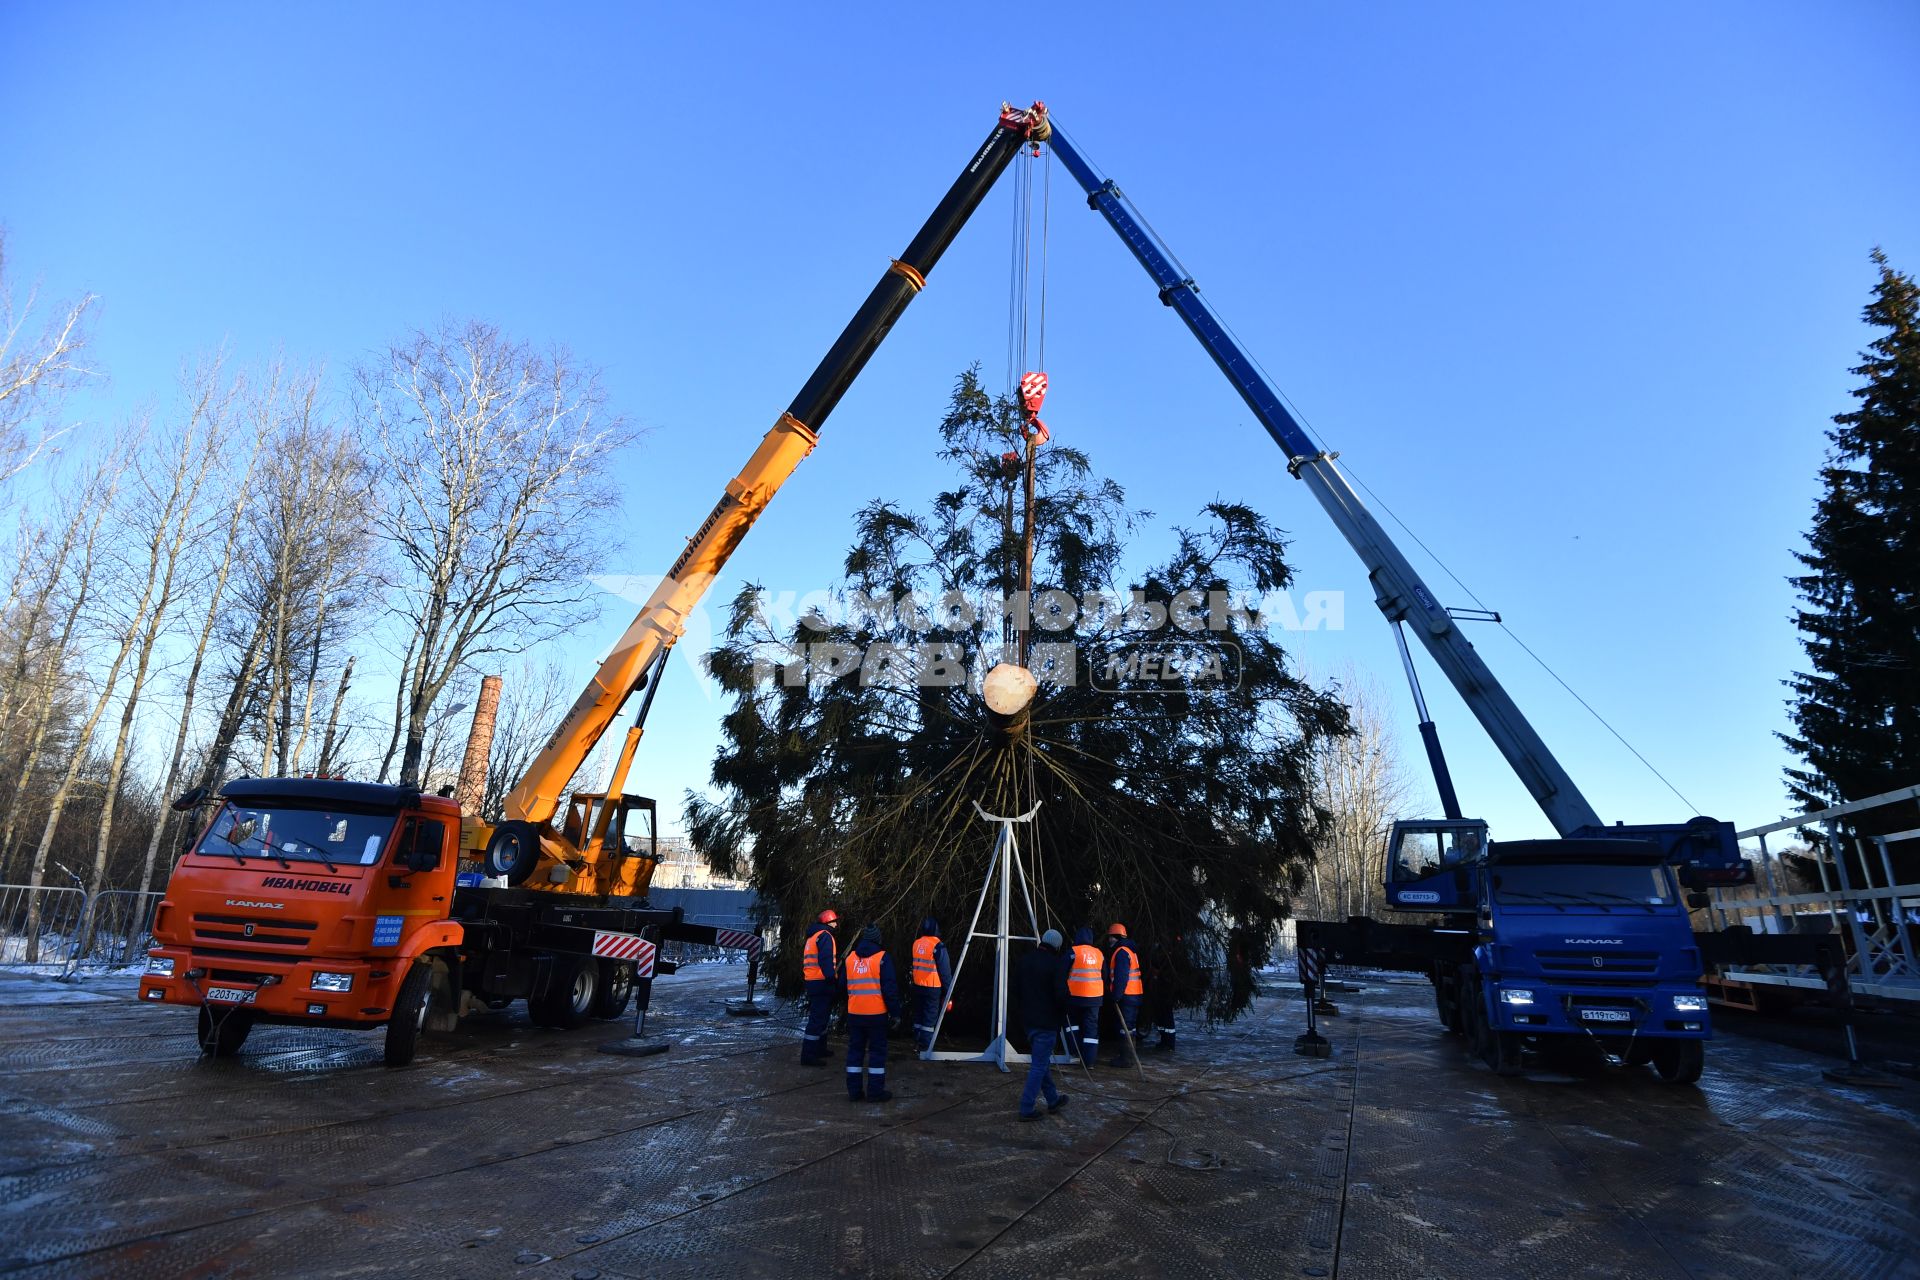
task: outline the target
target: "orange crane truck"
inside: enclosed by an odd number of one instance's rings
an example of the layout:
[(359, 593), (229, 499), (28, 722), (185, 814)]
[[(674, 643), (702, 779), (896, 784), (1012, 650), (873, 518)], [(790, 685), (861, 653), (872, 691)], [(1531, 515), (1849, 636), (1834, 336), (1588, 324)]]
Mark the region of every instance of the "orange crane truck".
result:
[[(409, 787), (319, 778), (249, 778), (230, 781), (215, 795), (197, 787), (174, 802), (182, 811), (212, 807), (212, 814), (174, 868), (155, 918), (141, 1000), (197, 1007), (202, 1053), (229, 1057), (258, 1023), (385, 1030), (385, 1061), (394, 1067), (412, 1061), (422, 1030), (449, 1029), (462, 1015), (524, 999), (535, 1023), (560, 1028), (620, 1015), (654, 970), (657, 946), (666, 939), (744, 948), (758, 961), (758, 935), (687, 924), (678, 910), (651, 909), (646, 896), (658, 858), (655, 802), (625, 793), (625, 782), (665, 660), (691, 613), (769, 501), (813, 447), (825, 420), (1014, 155), (1051, 133), (1045, 107), (1007, 108), (900, 258), (892, 262), (789, 407), (771, 428), (507, 798), (502, 821), (489, 825), (447, 798)], [(644, 693), (605, 792), (572, 792), (561, 815), (564, 790), (631, 697)]]

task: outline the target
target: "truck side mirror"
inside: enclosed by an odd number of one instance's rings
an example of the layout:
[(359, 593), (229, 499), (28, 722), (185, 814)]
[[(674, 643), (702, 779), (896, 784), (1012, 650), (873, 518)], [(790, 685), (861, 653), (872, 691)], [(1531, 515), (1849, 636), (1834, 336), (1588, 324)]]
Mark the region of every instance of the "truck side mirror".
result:
[(409, 823), (404, 838), (404, 842), (395, 859), (396, 864), (406, 869), (408, 874), (436, 870), (441, 864), (441, 843), (443, 832), (442, 824), (417, 820)]
[(210, 792), (206, 786), (195, 786), (174, 799), (169, 806), (172, 810), (178, 812), (188, 812), (204, 803), (209, 798)]
[(1711, 899), (1709, 894), (1703, 891), (1694, 890), (1687, 893), (1685, 897), (1686, 906), (1691, 910), (1705, 909), (1711, 906)]

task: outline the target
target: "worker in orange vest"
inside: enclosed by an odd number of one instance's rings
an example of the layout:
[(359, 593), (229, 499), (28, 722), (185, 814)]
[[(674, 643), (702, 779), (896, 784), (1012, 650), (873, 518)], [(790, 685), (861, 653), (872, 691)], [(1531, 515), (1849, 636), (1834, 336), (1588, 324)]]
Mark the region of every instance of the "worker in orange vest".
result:
[(1106, 984), (1119, 1013), (1122, 1050), (1115, 1053), (1110, 1064), (1123, 1067), (1131, 1064), (1138, 1045), (1140, 1015), (1146, 994), (1140, 958), (1129, 942), (1126, 926), (1116, 921), (1109, 927), (1108, 940), (1111, 950), (1107, 963)]
[[(1069, 1012), (1072, 1022), (1068, 1047), (1070, 1053), (1076, 1052), (1086, 1066), (1094, 1066), (1098, 1056), (1099, 1016), (1104, 996), (1104, 957), (1095, 943), (1091, 928), (1083, 927), (1077, 931), (1069, 957), (1067, 989)], [(1078, 1040), (1077, 1050), (1072, 1040)]]
[(837, 913), (830, 908), (819, 913), (816, 924), (809, 932), (804, 943), (802, 961), (808, 1008), (807, 1020), (803, 1035), (800, 1058), (802, 1065), (820, 1066), (825, 1064), (827, 1035), (833, 1002), (840, 979), (834, 930), (838, 923)]
[(882, 946), (880, 930), (875, 925), (866, 926), (844, 964), (847, 999), (848, 1048), (846, 1081), (849, 1101), (856, 1102), (865, 1100), (885, 1102), (893, 1096), (886, 1086), (886, 1056), (889, 1019), (898, 1015), (898, 988), (892, 965)]
[(924, 1053), (932, 1048), (935, 1028), (939, 1021), (945, 994), (951, 987), (951, 967), (949, 954), (941, 938), (938, 920), (929, 916), (922, 922), (920, 935), (913, 944), (911, 981), (916, 997), (915, 1032), (918, 1049)]

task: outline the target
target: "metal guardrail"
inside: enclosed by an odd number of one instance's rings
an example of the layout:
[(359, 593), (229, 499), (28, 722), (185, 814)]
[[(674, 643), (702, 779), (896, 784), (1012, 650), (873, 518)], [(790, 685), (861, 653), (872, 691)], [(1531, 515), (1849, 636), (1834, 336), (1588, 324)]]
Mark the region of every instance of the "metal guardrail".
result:
[(83, 968), (115, 968), (142, 962), (150, 944), (153, 919), (164, 894), (160, 891), (107, 890), (95, 894), (75, 952), (74, 965)]
[(73, 887), (0, 884), (0, 966), (62, 969), (66, 964), (87, 909), (87, 894), (81, 888)]
[(153, 915), (164, 894), (158, 891), (104, 890), (90, 895), (76, 887), (0, 884), (0, 968), (22, 968), (65, 974), (81, 969), (107, 969), (138, 962), (149, 945)]
[[(1737, 832), (1756, 870), (1754, 891), (1716, 889), (1710, 911), (1717, 929), (1742, 924), (1757, 933), (1830, 933), (1839, 935), (1846, 953), (1848, 986), (1856, 994), (1894, 1000), (1920, 1001), (1920, 959), (1914, 944), (1920, 937), (1920, 882), (1898, 882), (1892, 849), (1920, 842), (1920, 828), (1876, 835), (1859, 834), (1856, 824), (1860, 815), (1920, 798), (1920, 784)], [(1825, 978), (1804, 966), (1726, 968), (1724, 978), (1757, 985), (1825, 989)], [(1779, 833), (1811, 828), (1821, 832), (1825, 840), (1810, 848), (1793, 847), (1792, 854), (1816, 867), (1820, 889), (1794, 890)]]

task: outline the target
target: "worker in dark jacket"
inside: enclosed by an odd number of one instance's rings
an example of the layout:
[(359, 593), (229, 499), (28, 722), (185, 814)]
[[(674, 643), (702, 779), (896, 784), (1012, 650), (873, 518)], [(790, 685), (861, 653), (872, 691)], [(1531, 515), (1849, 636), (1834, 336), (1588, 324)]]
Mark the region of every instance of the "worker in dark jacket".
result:
[(946, 994), (950, 989), (952, 976), (949, 954), (941, 938), (938, 920), (929, 916), (922, 922), (920, 935), (913, 944), (911, 981), (915, 995), (915, 1035), (919, 1050), (924, 1053), (932, 1048), (935, 1028), (939, 1021)]
[(864, 1093), (865, 1100), (885, 1102), (893, 1096), (886, 1086), (887, 1031), (890, 1019), (899, 1015), (899, 989), (891, 961), (882, 947), (878, 926), (867, 926), (843, 964), (847, 996), (848, 1049), (846, 1078), (849, 1101), (861, 1101)]
[(1050, 1063), (1053, 1047), (1067, 1016), (1065, 973), (1061, 953), (1062, 935), (1051, 928), (1042, 935), (1038, 948), (1021, 958), (1016, 977), (1016, 990), (1027, 1032), (1031, 1065), (1018, 1103), (1021, 1120), (1038, 1120), (1042, 1114), (1036, 1106), (1043, 1092), (1048, 1113), (1056, 1112), (1067, 1103), (1067, 1095), (1059, 1092), (1051, 1074)]
[(1067, 989), (1071, 1031), (1068, 1052), (1076, 1052), (1086, 1066), (1093, 1067), (1098, 1056), (1100, 1011), (1103, 1003), (1105, 958), (1094, 942), (1093, 930), (1083, 926), (1076, 933), (1073, 947), (1067, 959)]
[(1110, 1061), (1111, 1065), (1124, 1067), (1136, 1060), (1140, 1027), (1140, 1016), (1146, 993), (1140, 957), (1129, 942), (1126, 926), (1116, 921), (1110, 927), (1108, 934), (1109, 955), (1107, 962), (1106, 986), (1118, 1011), (1121, 1046)]
[[(1175, 992), (1172, 953), (1165, 944), (1155, 944), (1148, 953), (1147, 1005), (1159, 1040), (1152, 1048), (1170, 1053), (1176, 1049)], [(1175, 946), (1181, 939), (1176, 935)]]
[(811, 1066), (825, 1065), (826, 1040), (832, 1007), (840, 979), (834, 930), (838, 922), (837, 913), (830, 908), (819, 913), (816, 924), (809, 932), (804, 943), (802, 961), (808, 1007), (808, 1014), (801, 1047), (801, 1064)]

